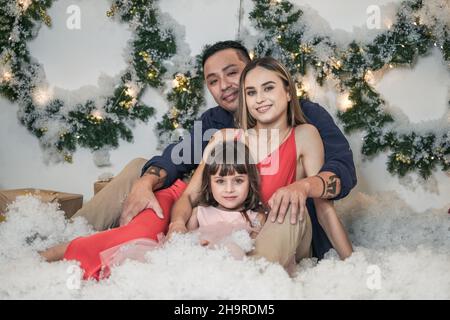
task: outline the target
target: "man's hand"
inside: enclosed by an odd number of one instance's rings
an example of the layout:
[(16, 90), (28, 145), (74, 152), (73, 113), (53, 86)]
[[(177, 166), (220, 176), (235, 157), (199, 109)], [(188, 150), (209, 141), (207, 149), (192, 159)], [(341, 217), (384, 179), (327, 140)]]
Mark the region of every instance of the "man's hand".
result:
[(153, 185), (151, 181), (152, 177), (144, 175), (135, 182), (131, 190), (124, 203), (124, 205), (120, 219), (120, 226), (126, 225), (139, 213), (145, 209), (150, 208), (154, 210), (156, 214), (159, 218), (163, 219), (163, 212), (152, 190)]
[(305, 180), (299, 180), (285, 187), (283, 187), (277, 190), (268, 201), (271, 210), (268, 216), (268, 219), (273, 222), (278, 221), (279, 223), (283, 223), (288, 209), (290, 209), (290, 221), (293, 225), (297, 223), (297, 217), (301, 222), (305, 218), (306, 208), (306, 202), (309, 192), (309, 183)]
[(174, 233), (179, 233), (183, 234), (188, 232), (186, 225), (182, 222), (173, 222), (169, 224), (169, 229), (165, 239), (167, 239), (164, 241), (169, 241), (171, 237), (172, 237)]

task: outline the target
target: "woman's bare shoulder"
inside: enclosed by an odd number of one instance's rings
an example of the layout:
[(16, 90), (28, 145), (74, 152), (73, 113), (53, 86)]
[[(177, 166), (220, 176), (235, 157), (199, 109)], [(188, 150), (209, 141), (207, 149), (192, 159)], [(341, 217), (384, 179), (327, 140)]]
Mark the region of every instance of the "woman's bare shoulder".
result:
[(297, 152), (298, 158), (299, 158), (303, 155), (308, 151), (315, 150), (315, 147), (321, 144), (321, 138), (319, 132), (316, 127), (310, 124), (303, 124), (295, 126), (295, 136)]
[(313, 125), (305, 123), (306, 124), (301, 124), (296, 126), (295, 129), (296, 135), (307, 136), (316, 135), (319, 133), (316, 127)]

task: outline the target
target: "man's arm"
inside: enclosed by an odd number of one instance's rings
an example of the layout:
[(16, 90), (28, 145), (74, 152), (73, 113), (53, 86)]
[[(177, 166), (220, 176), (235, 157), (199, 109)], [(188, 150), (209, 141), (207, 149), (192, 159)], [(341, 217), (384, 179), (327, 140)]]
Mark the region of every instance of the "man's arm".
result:
[[(153, 192), (160, 189), (169, 187), (177, 178), (181, 178), (184, 174), (189, 172), (197, 166), (195, 159), (195, 151), (200, 152), (199, 157), (201, 160), (201, 152), (208, 142), (202, 140), (205, 130), (212, 129), (211, 113), (208, 109), (201, 117), (202, 126), (199, 134), (198, 145), (196, 149), (194, 128), (190, 131), (187, 142), (182, 140), (166, 147), (161, 156), (156, 156), (147, 162), (142, 169), (141, 176), (133, 185), (130, 192), (125, 201), (120, 219), (120, 226), (128, 224), (138, 213), (145, 209), (150, 208), (154, 210), (158, 217), (163, 218), (163, 212)], [(172, 152), (174, 148), (181, 150), (178, 156), (183, 157), (183, 147), (187, 148), (190, 153), (190, 159), (179, 164), (174, 164), (172, 157)]]
[(322, 139), (325, 151), (325, 162), (318, 175), (319, 177), (311, 177), (307, 180), (313, 185), (312, 190), (325, 190), (324, 194), (315, 194), (322, 198), (337, 200), (345, 197), (357, 183), (356, 173), (354, 165), (352, 151), (347, 140), (339, 128), (335, 124), (333, 119), (327, 111), (317, 103), (313, 103), (307, 100), (300, 100), (301, 107), (310, 124), (314, 125), (318, 130)]
[[(161, 156), (155, 156), (146, 163), (142, 169), (142, 175), (149, 174), (155, 175), (154, 179), (152, 179), (153, 184), (153, 190), (156, 190), (166, 188), (173, 184), (175, 180), (182, 177), (197, 167), (199, 163), (197, 158), (201, 158), (202, 152), (209, 141), (203, 141), (204, 132), (210, 129), (221, 129), (219, 128), (214, 128), (211, 119), (212, 113), (207, 111), (200, 117), (201, 125), (201, 132), (197, 133), (200, 139), (195, 139), (194, 127), (190, 131), (188, 135), (184, 139), (189, 139), (188, 143), (183, 139), (175, 143), (168, 145), (164, 150)], [(175, 164), (172, 155), (174, 148), (181, 149), (181, 152), (176, 155), (178, 156), (183, 157), (182, 144), (185, 144), (190, 153), (189, 161)], [(195, 152), (199, 152), (199, 155), (196, 156)], [(199, 144), (196, 149), (195, 143)]]

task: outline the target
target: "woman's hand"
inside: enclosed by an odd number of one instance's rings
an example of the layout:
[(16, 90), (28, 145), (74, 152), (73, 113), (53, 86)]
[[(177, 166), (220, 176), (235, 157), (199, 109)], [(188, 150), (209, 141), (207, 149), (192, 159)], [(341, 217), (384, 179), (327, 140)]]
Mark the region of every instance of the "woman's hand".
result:
[(283, 223), (288, 209), (290, 209), (290, 221), (292, 224), (296, 224), (298, 220), (303, 221), (306, 212), (306, 202), (309, 192), (309, 183), (304, 179), (302, 179), (279, 189), (275, 192), (269, 200), (268, 203), (271, 209), (268, 218), (272, 222), (278, 221), (279, 223)]

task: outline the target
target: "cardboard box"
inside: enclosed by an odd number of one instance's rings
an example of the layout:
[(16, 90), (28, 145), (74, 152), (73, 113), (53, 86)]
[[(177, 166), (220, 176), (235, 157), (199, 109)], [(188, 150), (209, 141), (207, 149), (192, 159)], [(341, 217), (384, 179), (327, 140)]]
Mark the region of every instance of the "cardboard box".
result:
[(106, 186), (112, 179), (108, 179), (110, 180), (96, 181), (94, 184), (94, 195), (96, 194)]
[(15, 200), (17, 196), (21, 196), (29, 194), (39, 196), (42, 201), (47, 202), (57, 202), (60, 204), (60, 208), (65, 214), (66, 218), (70, 218), (82, 207), (83, 201), (83, 195), (79, 194), (73, 194), (49, 190), (36, 189), (28, 188), (24, 189), (0, 190), (0, 213), (6, 211), (7, 205)]

